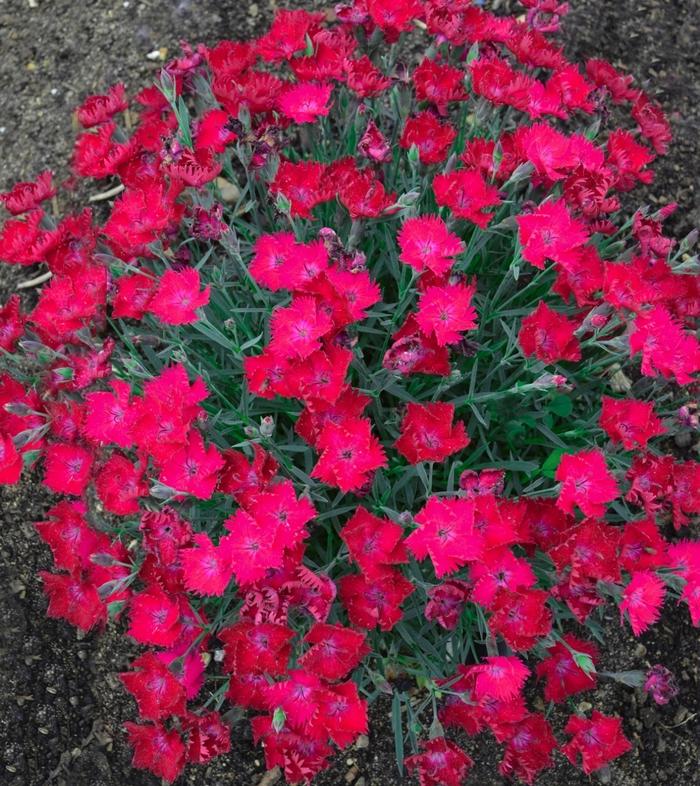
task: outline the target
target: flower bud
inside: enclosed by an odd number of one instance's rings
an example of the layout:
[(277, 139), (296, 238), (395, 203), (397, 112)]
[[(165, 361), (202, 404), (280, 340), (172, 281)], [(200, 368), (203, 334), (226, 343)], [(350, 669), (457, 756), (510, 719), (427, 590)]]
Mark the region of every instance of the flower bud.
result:
[(266, 416), (261, 419), (260, 428), (260, 433), (264, 438), (269, 438), (273, 435), (275, 428), (275, 424), (274, 419), (270, 416)]

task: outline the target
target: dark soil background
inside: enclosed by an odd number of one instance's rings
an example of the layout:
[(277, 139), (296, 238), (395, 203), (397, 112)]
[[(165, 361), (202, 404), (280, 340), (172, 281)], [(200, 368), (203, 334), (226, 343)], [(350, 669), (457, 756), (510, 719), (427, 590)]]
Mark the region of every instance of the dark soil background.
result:
[[(118, 632), (81, 638), (67, 625), (47, 619), (37, 571), (49, 567), (48, 551), (40, 544), (31, 524), (42, 517), (51, 499), (35, 478), (27, 477), (18, 488), (0, 488), (0, 784), (11, 786), (153, 786), (157, 779), (129, 768), (129, 756), (120, 727), (135, 709), (114, 675), (126, 666), (133, 652)], [(0, 191), (51, 166), (63, 179), (74, 133), (70, 112), (86, 96), (122, 79), (132, 89), (150, 82), (159, 66), (145, 55), (163, 48), (173, 55), (180, 39), (212, 43), (222, 38), (240, 38), (259, 32), (274, 12), (275, 0), (79, 0), (0, 0)], [(676, 141), (669, 155), (657, 164), (657, 182), (637, 197), (651, 205), (677, 201), (681, 207), (669, 224), (679, 237), (700, 223), (700, 2), (689, 0), (572, 0), (566, 42), (570, 55), (604, 57), (631, 72), (659, 98), (672, 118)], [(602, 669), (621, 670), (663, 662), (677, 674), (682, 690), (677, 700), (667, 707), (656, 707), (639, 692), (609, 682), (579, 701), (622, 716), (635, 751), (614, 763), (607, 781), (612, 786), (700, 785), (700, 636), (690, 625), (685, 609), (668, 608), (661, 624), (638, 641), (620, 628), (617, 618), (610, 616)], [(334, 768), (317, 780), (320, 786), (391, 786), (411, 782), (396, 771), (388, 704), (375, 704), (370, 738), (340, 757)], [(253, 747), (246, 722), (234, 729), (232, 754), (208, 768), (189, 770), (182, 782), (211, 786), (269, 786), (280, 779), (275, 773), (265, 775), (261, 751)], [(477, 763), (468, 783), (499, 786), (505, 783), (497, 774), (499, 748), (482, 736), (465, 744)], [(592, 782), (558, 757), (558, 766), (541, 777), (541, 786), (580, 786)], [(0, 268), (0, 303), (13, 291), (18, 281), (31, 275), (26, 269)], [(283, 4), (310, 7), (310, 1)]]

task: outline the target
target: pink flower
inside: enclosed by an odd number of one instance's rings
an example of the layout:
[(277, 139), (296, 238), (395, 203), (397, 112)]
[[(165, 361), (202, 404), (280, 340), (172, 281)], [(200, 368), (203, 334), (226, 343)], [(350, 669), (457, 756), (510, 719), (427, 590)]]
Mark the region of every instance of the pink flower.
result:
[(12, 437), (8, 434), (0, 433), (0, 485), (11, 485), (17, 483), (20, 479), (23, 467), (23, 462), (21, 454), (17, 451)]
[(147, 652), (142, 655), (131, 664), (133, 670), (119, 675), (126, 688), (134, 697), (138, 705), (140, 716), (145, 719), (156, 720), (174, 715), (184, 715), (186, 710), (184, 688), (164, 663), (153, 652)]
[(344, 492), (361, 490), (366, 484), (370, 483), (376, 470), (387, 465), (386, 457), (380, 443), (371, 433), (371, 422), (364, 418), (349, 418), (338, 424), (328, 423), (321, 432), (317, 441), (317, 448), (321, 451), (321, 455), (310, 475), (330, 485), (336, 486)]
[(576, 453), (563, 455), (554, 478), (561, 483), (557, 505), (564, 512), (571, 513), (577, 504), (586, 516), (598, 517), (604, 514), (606, 504), (618, 496), (619, 488), (614, 478), (608, 471), (603, 453), (599, 450), (589, 450)]
[(439, 346), (457, 343), (462, 339), (462, 332), (476, 328), (476, 311), (472, 304), (472, 299), (477, 287), (473, 284), (459, 284), (430, 285), (420, 296), (416, 318), (422, 332), (427, 336), (434, 336)]
[[(547, 652), (547, 656), (536, 668), (537, 677), (545, 679), (544, 697), (546, 701), (562, 702), (570, 696), (586, 690), (590, 690), (596, 688), (595, 663), (598, 658), (598, 651), (595, 645), (581, 640), (570, 634), (565, 634), (561, 642), (556, 642)], [(585, 658), (592, 668), (587, 670), (582, 667), (581, 657)], [(578, 663), (574, 656), (580, 657)]]
[(665, 584), (656, 574), (648, 570), (633, 572), (631, 580), (623, 590), (622, 599), (619, 607), (621, 614), (627, 613), (634, 635), (638, 636), (647, 629), (650, 625), (658, 620), (665, 595)]
[(421, 744), (423, 752), (405, 758), (405, 764), (408, 770), (417, 774), (420, 786), (461, 786), (473, 764), (472, 759), (454, 743), (442, 737), (437, 737)]
[(192, 429), (189, 433), (186, 445), (178, 449), (161, 462), (160, 482), (178, 492), (187, 493), (201, 499), (208, 499), (212, 496), (218, 480), (218, 473), (224, 462), (217, 448), (213, 445), (205, 446), (202, 436), (196, 429)]
[(407, 404), (406, 413), (401, 425), (401, 434), (395, 445), (398, 451), (413, 465), (422, 461), (442, 461), (447, 457), (461, 450), (468, 445), (470, 440), (466, 434), (464, 422), (459, 421), (453, 425), (454, 405), (438, 402), (420, 405), (412, 402)]
[(504, 700), (510, 700), (520, 693), (529, 674), (529, 670), (520, 659), (514, 656), (493, 656), (485, 658), (485, 663), (472, 667), (472, 672), (476, 674), (475, 693), (475, 699), (480, 700), (486, 698)]
[(90, 479), (93, 457), (90, 451), (76, 444), (55, 443), (47, 447), (45, 451), (45, 467), (44, 484), (49, 487), (52, 491), (80, 496), (85, 490)]
[(156, 290), (145, 309), (166, 324), (177, 325), (195, 322), (198, 318), (196, 310), (208, 304), (210, 295), (210, 285), (206, 286), (204, 290), (200, 291), (200, 276), (197, 270), (190, 268), (186, 268), (180, 271), (170, 270), (165, 272), (160, 279)]
[(268, 521), (265, 526), (245, 510), (239, 510), (225, 521), (225, 527), (230, 533), (223, 537), (219, 545), (219, 551), (225, 564), (229, 564), (239, 584), (249, 584), (263, 578), (268, 570), (282, 566), (285, 539), (279, 537), (278, 529)]
[(332, 324), (330, 316), (320, 308), (317, 300), (311, 296), (295, 296), (288, 307), (276, 309), (272, 315), (270, 326), (272, 337), (269, 347), (272, 352), (280, 356), (295, 357), (303, 360), (321, 347), (320, 339), (330, 331)]
[(462, 169), (453, 171), (447, 174), (438, 174), (433, 181), (433, 188), (437, 204), (449, 207), (455, 217), (467, 219), (485, 230), (495, 212), (484, 212), (490, 207), (498, 206), (501, 202), (497, 187), (487, 184), (480, 171)]
[(653, 377), (659, 374), (666, 378), (674, 377), (677, 383), (681, 385), (691, 384), (693, 377), (700, 369), (700, 344), (693, 334), (685, 331), (665, 306), (657, 305), (651, 309), (643, 311), (637, 315), (630, 338), (630, 353), (634, 355), (641, 351), (642, 355), (642, 374)]
[(161, 724), (139, 724), (127, 721), (124, 725), (127, 732), (129, 743), (134, 749), (132, 763), (134, 767), (148, 770), (158, 777), (168, 782), (174, 781), (181, 772), (185, 764), (185, 746), (179, 733), (174, 730), (169, 730)]
[(443, 220), (437, 216), (431, 215), (425, 215), (411, 218), (405, 221), (398, 235), (398, 243), (401, 250), (400, 259), (422, 274), (427, 268), (439, 277), (449, 271), (454, 263), (453, 257), (463, 252), (464, 244), (457, 235), (449, 231)]
[(206, 532), (193, 535), (195, 546), (191, 548), (184, 548), (179, 550), (179, 558), (182, 566), (185, 586), (191, 592), (202, 595), (211, 596), (219, 596), (223, 594), (233, 575), (233, 569), (230, 563), (230, 555), (227, 549), (221, 546), (215, 547)]
[(570, 320), (565, 316), (551, 309), (544, 301), (540, 300), (536, 310), (523, 319), (518, 339), (525, 355), (534, 355), (545, 363), (550, 364), (565, 360), (572, 361), (581, 360), (581, 349), (575, 334), (577, 327), (576, 323)]
[(560, 749), (573, 764), (577, 764), (580, 756), (580, 765), (585, 773), (589, 774), (600, 769), (609, 762), (633, 748), (622, 732), (621, 723), (619, 718), (605, 716), (599, 712), (594, 711), (590, 720), (577, 715), (572, 715), (569, 720), (565, 729), (566, 734), (573, 735), (571, 740)]
[(649, 439), (662, 434), (666, 431), (660, 419), (655, 415), (653, 402), (647, 402), (631, 399), (616, 399), (603, 395), (600, 424), (614, 443), (621, 443), (626, 450), (631, 450), (636, 447), (645, 448)]
[(676, 679), (671, 671), (661, 664), (652, 666), (647, 673), (644, 685), (644, 690), (651, 695), (655, 702), (660, 705), (666, 705), (679, 694), (679, 688)]
[(130, 602), (130, 626), (127, 633), (135, 640), (140, 643), (164, 647), (172, 646), (184, 629), (180, 620), (180, 606), (174, 598), (166, 593), (159, 586), (154, 586), (133, 596)]
[(331, 84), (319, 84), (304, 82), (287, 88), (278, 98), (278, 106), (284, 115), (299, 124), (315, 122), (319, 117), (328, 115), (331, 105), (329, 101), (333, 88)]
[(576, 250), (588, 240), (588, 234), (583, 224), (572, 218), (563, 199), (545, 202), (530, 214), (523, 214), (516, 217), (523, 258), (539, 269), (543, 269), (547, 259), (560, 263), (566, 267), (566, 263), (575, 257)]
[(430, 555), (437, 577), (452, 573), (465, 564), (478, 561), (482, 557), (484, 548), (484, 538), (474, 525), (474, 504), (473, 500), (431, 497), (414, 519), (419, 526), (406, 540), (406, 544), (417, 559), (421, 560)]
[(299, 665), (309, 672), (317, 675), (325, 680), (334, 681), (342, 679), (352, 671), (370, 651), (365, 641), (367, 636), (363, 633), (338, 625), (331, 625), (323, 623), (316, 623), (304, 638), (305, 642), (312, 646), (299, 658)]
[(400, 146), (405, 149), (410, 149), (413, 145), (417, 146), (420, 162), (424, 164), (435, 164), (444, 161), (456, 136), (456, 130), (448, 123), (441, 123), (432, 113), (425, 111), (413, 117), (408, 118), (399, 141)]

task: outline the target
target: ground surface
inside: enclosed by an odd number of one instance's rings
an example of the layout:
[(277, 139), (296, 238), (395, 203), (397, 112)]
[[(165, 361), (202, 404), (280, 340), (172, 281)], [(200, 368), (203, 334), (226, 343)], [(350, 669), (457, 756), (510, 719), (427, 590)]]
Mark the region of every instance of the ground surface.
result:
[[(0, 489), (0, 783), (10, 786), (141, 786), (157, 780), (131, 769), (120, 726), (134, 709), (113, 675), (124, 668), (132, 653), (118, 634), (80, 639), (71, 627), (44, 618), (45, 603), (35, 573), (50, 563), (30, 524), (44, 513), (50, 497), (29, 477), (17, 489)], [(72, 139), (71, 109), (85, 96), (121, 79), (130, 87), (142, 86), (158, 68), (145, 55), (163, 47), (174, 53), (179, 39), (208, 42), (253, 34), (270, 16), (274, 0), (254, 4), (238, 0), (0, 0), (0, 190), (49, 166), (64, 177)], [(570, 52), (583, 56), (603, 56), (646, 80), (671, 114), (677, 141), (669, 156), (659, 164), (657, 182), (639, 198), (651, 203), (680, 202), (680, 208), (671, 225), (679, 236), (700, 223), (700, 9), (696, 0), (572, 0), (567, 42)], [(604, 711), (621, 715), (636, 750), (613, 765), (608, 783), (613, 786), (700, 785), (700, 639), (681, 609), (668, 609), (663, 624), (639, 641), (620, 631), (616, 620), (610, 619), (603, 668), (617, 670), (664, 662), (678, 675), (683, 690), (677, 701), (663, 709), (650, 704), (639, 693), (608, 682), (586, 700)], [(395, 769), (388, 706), (375, 706), (369, 746), (347, 752), (319, 782), (321, 786), (392, 786), (408, 782)], [(235, 729), (233, 754), (210, 768), (188, 773), (187, 782), (210, 786), (254, 786), (265, 773), (259, 749), (253, 749), (246, 723)], [(505, 782), (497, 776), (498, 749), (481, 737), (467, 744), (477, 764), (469, 783), (498, 786)], [(577, 786), (591, 782), (562, 762), (539, 781), (544, 786)], [(27, 272), (4, 268), (0, 270), (0, 303)]]

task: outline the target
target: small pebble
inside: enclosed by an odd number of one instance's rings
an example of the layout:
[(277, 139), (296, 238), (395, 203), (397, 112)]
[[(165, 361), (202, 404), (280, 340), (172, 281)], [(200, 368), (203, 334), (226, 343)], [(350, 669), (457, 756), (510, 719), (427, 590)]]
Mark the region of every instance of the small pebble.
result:
[(369, 747), (369, 736), (362, 734), (358, 736), (354, 746), (358, 749), (364, 749)]

